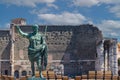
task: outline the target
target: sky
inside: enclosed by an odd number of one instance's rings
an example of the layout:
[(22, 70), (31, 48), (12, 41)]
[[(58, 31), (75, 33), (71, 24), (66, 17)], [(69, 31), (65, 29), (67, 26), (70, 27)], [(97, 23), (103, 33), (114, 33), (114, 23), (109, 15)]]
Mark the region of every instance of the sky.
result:
[(0, 0), (0, 29), (8, 29), (9, 27), (9, 25), (12, 19), (17, 18), (24, 18), (27, 20), (27, 24), (31, 24), (32, 25), (37, 24), (41, 25), (42, 24), (49, 25), (53, 24), (54, 25), (75, 25), (88, 24), (92, 24), (100, 29), (105, 37), (116, 38), (120, 41), (120, 0)]

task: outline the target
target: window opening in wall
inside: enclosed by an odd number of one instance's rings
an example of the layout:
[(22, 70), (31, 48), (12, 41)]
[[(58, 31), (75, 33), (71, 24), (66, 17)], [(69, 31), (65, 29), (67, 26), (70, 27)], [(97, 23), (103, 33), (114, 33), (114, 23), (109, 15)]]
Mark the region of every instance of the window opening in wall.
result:
[(29, 75), (33, 74), (31, 73), (33, 72), (29, 71)]
[(5, 75), (8, 75), (8, 70), (5, 70)]
[(26, 76), (27, 75), (27, 71), (22, 71), (22, 76)]
[(14, 73), (15, 78), (19, 78), (19, 71), (17, 69)]

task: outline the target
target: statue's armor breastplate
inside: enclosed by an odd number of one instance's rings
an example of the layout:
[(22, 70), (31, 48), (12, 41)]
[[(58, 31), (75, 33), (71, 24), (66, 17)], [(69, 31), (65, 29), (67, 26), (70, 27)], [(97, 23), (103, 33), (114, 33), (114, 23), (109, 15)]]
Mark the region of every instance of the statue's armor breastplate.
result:
[(30, 48), (36, 49), (40, 47), (41, 43), (41, 37), (38, 33), (38, 35), (31, 36), (29, 39), (30, 44), (29, 45)]

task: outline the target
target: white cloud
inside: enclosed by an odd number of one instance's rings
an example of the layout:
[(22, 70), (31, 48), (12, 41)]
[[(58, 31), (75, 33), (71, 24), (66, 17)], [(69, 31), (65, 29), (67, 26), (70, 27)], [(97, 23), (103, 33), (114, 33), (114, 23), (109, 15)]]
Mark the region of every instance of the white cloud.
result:
[(115, 5), (114, 7), (110, 8), (110, 12), (115, 14), (116, 16), (120, 18), (120, 5)]
[(56, 9), (58, 9), (58, 6), (57, 6), (53, 4), (49, 4), (51, 3), (47, 4), (48, 7), (52, 7)]
[(112, 4), (109, 8), (109, 10), (110, 12), (115, 14), (116, 16), (120, 18), (120, 0), (101, 0), (102, 3), (107, 4)]
[(55, 0), (1, 0), (0, 3), (2, 3), (10, 5), (13, 4), (11, 5), (23, 6), (36, 7), (37, 4), (41, 3), (45, 3), (50, 4), (48, 3), (53, 4), (51, 3), (55, 2)]
[(99, 0), (99, 2), (107, 4), (119, 4), (120, 2), (120, 0)]
[(120, 18), (120, 0), (102, 0), (105, 1), (103, 2), (107, 4), (111, 4), (113, 5), (109, 7), (109, 10), (110, 12), (115, 14), (116, 16), (116, 17)]
[(101, 26), (105, 26), (107, 28), (120, 28), (120, 21), (110, 20), (103, 20)]
[(74, 5), (79, 6), (90, 7), (98, 4), (100, 2), (97, 0), (73, 0)]
[(120, 0), (73, 0), (74, 5), (78, 6), (91, 7), (96, 5), (105, 4), (112, 4), (117, 5), (115, 4), (120, 4)]
[(61, 14), (38, 14), (38, 17), (43, 20), (44, 20), (48, 23), (53, 24), (71, 24), (72, 25), (77, 24), (81, 24), (85, 22), (86, 21), (86, 17), (85, 17), (82, 15), (78, 13), (74, 13), (64, 12)]
[(97, 25), (101, 31), (102, 31), (105, 36), (110, 36), (108, 37), (112, 36), (110, 37), (115, 37), (120, 35), (120, 30), (119, 32), (120, 28), (120, 21), (110, 20), (104, 20), (99, 24), (97, 24)]
[(40, 9), (34, 9), (29, 12), (32, 14), (36, 14), (34, 15), (46, 13), (50, 11), (50, 9), (46, 8), (42, 8)]
[(109, 11), (112, 13), (113, 13), (118, 17), (120, 18), (120, 0), (73, 0), (73, 4), (76, 6), (89, 7), (102, 5), (100, 4), (107, 4), (106, 8), (107, 7), (109, 7)]

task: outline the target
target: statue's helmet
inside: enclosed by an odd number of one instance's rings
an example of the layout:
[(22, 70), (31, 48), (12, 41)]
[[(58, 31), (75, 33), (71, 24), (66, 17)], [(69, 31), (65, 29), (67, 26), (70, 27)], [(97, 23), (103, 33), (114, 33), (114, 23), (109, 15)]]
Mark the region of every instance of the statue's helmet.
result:
[(35, 25), (31, 28), (36, 29), (40, 28), (39, 27), (38, 25)]
[(32, 26), (33, 31), (36, 33), (38, 30), (39, 26), (37, 25), (33, 25), (35, 26)]

